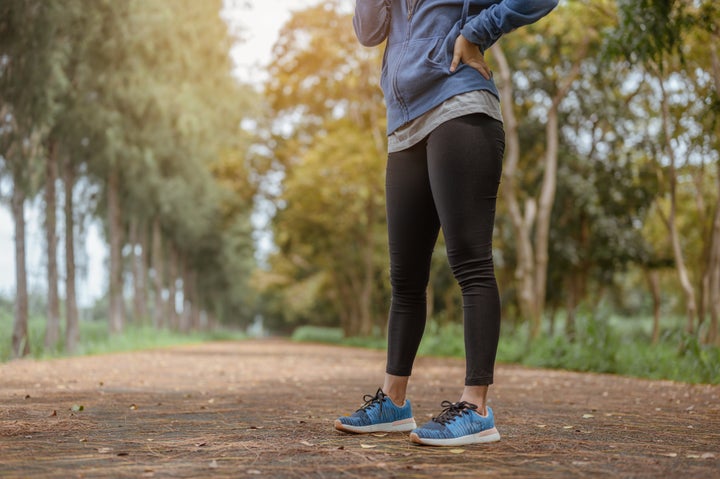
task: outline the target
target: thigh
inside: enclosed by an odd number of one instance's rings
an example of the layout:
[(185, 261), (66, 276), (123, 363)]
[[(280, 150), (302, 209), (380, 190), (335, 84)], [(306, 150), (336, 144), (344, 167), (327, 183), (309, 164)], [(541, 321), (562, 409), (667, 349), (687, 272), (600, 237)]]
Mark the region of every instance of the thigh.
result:
[(491, 256), (491, 245), (497, 194), (502, 172), (502, 160), (504, 152), (504, 134), (502, 123), (483, 114), (474, 114), (448, 121), (439, 127), (428, 137), (428, 163), (429, 175), (435, 203), (448, 247), (448, 255), (452, 265), (454, 252), (462, 252), (465, 256), (469, 248), (472, 256)]
[(391, 278), (394, 288), (402, 286), (424, 289), (428, 280), (430, 259), (439, 231), (439, 222), (429, 181), (425, 143), (421, 142), (413, 147), (389, 155), (386, 173), (386, 202), (391, 271)]

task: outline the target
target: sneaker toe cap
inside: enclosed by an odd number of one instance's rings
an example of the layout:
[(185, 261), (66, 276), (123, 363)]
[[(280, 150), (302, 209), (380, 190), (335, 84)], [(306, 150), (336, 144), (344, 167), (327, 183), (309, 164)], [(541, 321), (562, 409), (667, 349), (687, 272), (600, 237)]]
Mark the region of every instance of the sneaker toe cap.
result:
[(449, 430), (443, 425), (432, 421), (412, 431), (412, 433), (416, 435), (420, 438), (427, 439), (433, 439), (444, 438), (449, 437)]
[(339, 422), (345, 425), (354, 426), (367, 426), (370, 422), (368, 416), (365, 414), (358, 414), (356, 413), (350, 416), (345, 416), (338, 418)]

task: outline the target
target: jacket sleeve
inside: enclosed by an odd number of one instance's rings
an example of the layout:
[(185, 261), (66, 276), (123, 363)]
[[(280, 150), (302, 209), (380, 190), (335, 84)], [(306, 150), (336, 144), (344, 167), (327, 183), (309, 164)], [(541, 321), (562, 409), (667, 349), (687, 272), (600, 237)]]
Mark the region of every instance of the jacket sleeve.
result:
[(353, 24), (357, 38), (362, 45), (370, 47), (378, 45), (387, 38), (391, 21), (391, 0), (357, 0), (353, 20)]
[(493, 44), (503, 35), (517, 28), (536, 22), (557, 6), (559, 0), (502, 0), (483, 10), (477, 15), (470, 18), (460, 33), (469, 41), (478, 45), (484, 50), (488, 48)]

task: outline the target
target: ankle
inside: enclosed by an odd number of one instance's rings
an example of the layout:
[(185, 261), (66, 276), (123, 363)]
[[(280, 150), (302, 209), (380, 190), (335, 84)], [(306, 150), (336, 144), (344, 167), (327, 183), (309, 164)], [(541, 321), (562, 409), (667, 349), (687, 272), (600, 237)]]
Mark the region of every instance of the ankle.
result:
[(405, 403), (406, 397), (404, 393), (394, 392), (387, 392), (383, 390), (387, 397), (392, 401), (395, 406), (401, 407), (405, 405)]
[(487, 404), (488, 386), (466, 386), (461, 396), (460, 401), (464, 401), (477, 406), (477, 413), (483, 416), (487, 416)]
[(403, 377), (386, 374), (385, 380), (382, 389), (385, 395), (388, 396), (395, 405), (401, 407), (405, 404), (407, 387), (409, 377)]

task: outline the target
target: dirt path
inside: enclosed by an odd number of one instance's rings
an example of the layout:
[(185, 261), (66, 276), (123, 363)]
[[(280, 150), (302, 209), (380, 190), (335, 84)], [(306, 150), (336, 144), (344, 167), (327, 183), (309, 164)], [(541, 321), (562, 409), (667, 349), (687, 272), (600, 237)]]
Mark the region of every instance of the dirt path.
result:
[[(332, 430), (334, 418), (359, 406), (362, 395), (376, 390), (384, 362), (383, 352), (267, 340), (230, 343), (217, 343), (148, 352), (48, 361), (18, 361), (0, 366), (0, 478), (245, 477), (296, 478), (479, 477), (582, 477), (586, 476), (720, 478), (720, 387), (698, 386), (606, 376), (499, 366), (491, 398), (503, 440), (496, 444), (448, 449), (412, 445), (404, 434), (349, 436)], [(438, 413), (441, 400), (457, 398), (464, 371), (464, 361), (426, 358), (419, 359), (409, 393), (419, 423)]]

